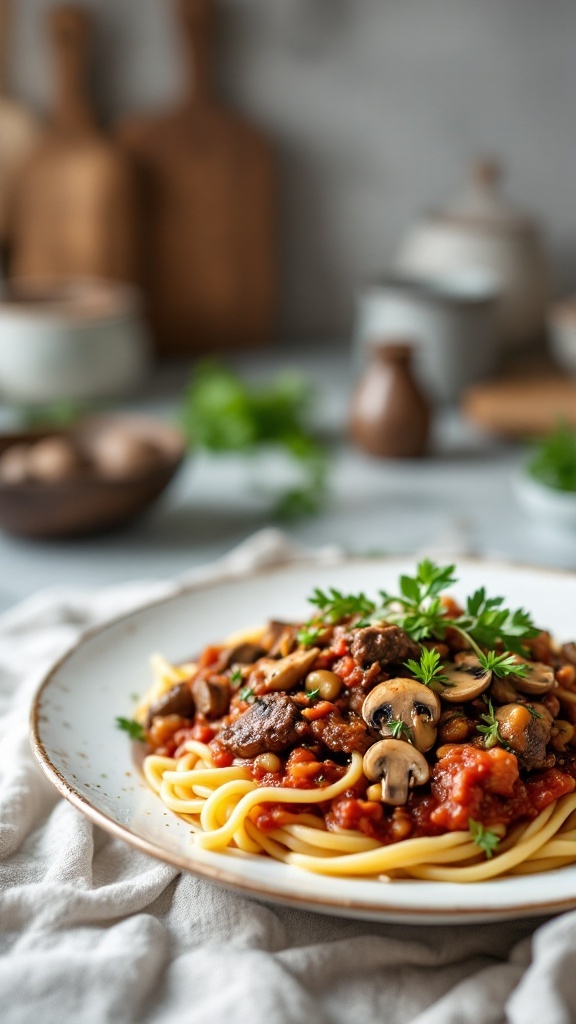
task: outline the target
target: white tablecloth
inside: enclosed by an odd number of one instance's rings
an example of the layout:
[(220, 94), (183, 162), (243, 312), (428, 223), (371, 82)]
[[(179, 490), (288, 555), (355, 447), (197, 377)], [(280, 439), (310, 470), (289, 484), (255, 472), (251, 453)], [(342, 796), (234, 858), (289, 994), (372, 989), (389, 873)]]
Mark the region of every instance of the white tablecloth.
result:
[[(37, 768), (29, 746), (27, 717), (32, 694), (43, 671), (86, 627), (170, 590), (170, 583), (137, 583), (98, 592), (52, 590), (41, 592), (0, 619), (0, 1012), (2, 1024), (87, 1022), (198, 1022), (204, 1024), (401, 1024), (460, 1024), (510, 1021), (514, 1024), (568, 1024), (576, 1019), (576, 913), (543, 923), (522, 921), (498, 925), (431, 928), (369, 924), (275, 907), (231, 893), (143, 856), (96, 827), (59, 796)], [(193, 574), (213, 579), (224, 568), (242, 571), (255, 564), (296, 557), (300, 553), (279, 533), (265, 530), (235, 551), (227, 560)]]

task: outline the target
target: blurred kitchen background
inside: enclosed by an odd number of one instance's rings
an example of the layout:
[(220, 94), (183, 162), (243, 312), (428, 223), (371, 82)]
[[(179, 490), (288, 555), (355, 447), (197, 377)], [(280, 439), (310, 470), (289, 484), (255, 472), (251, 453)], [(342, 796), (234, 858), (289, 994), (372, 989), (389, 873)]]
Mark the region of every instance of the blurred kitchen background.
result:
[(4, 605), (46, 582), (105, 582), (116, 577), (172, 574), (222, 552), (256, 528), (290, 517), (290, 531), (305, 544), (334, 543), (361, 553), (444, 549), (576, 568), (576, 133), (574, 129), (576, 6), (569, 0), (160, 0), (101, 0), (61, 6), (50, 0), (0, 0), (0, 239), (3, 265), (0, 304), (0, 427), (0, 562), (5, 580)]
[[(276, 150), (280, 171), (279, 198), (281, 284), (277, 336), (288, 344), (303, 338), (319, 343), (349, 336), (357, 284), (387, 269), (409, 225), (422, 211), (450, 199), (460, 188), (469, 163), (480, 156), (496, 154), (506, 168), (508, 193), (545, 224), (557, 293), (573, 288), (576, 277), (576, 233), (573, 216), (576, 134), (572, 126), (576, 87), (573, 41), (576, 36), (576, 6), (569, 0), (315, 0), (219, 0), (214, 72), (219, 97), (264, 130)], [(186, 82), (186, 54), (171, 0), (95, 0), (86, 6), (94, 14), (93, 93), (98, 113), (108, 123), (127, 113), (161, 110), (177, 100)], [(12, 0), (14, 19), (6, 72), (11, 93), (38, 111), (47, 112), (54, 87), (53, 61), (44, 22), (52, 0)]]

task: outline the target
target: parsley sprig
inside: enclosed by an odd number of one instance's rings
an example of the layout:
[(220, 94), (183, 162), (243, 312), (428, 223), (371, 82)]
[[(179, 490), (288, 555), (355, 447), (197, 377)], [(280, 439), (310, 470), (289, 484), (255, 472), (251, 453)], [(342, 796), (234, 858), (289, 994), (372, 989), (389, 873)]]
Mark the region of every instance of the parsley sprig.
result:
[(115, 719), (118, 728), (124, 730), (133, 740), (145, 742), (146, 740), (146, 734), (142, 725), (135, 720), (120, 716)]
[(296, 638), (299, 645), (305, 647), (313, 647), (321, 634), (321, 628), (306, 624), (297, 631)]
[(471, 818), (468, 823), (471, 836), (474, 843), (484, 852), (487, 859), (491, 859), (494, 853), (496, 852), (501, 840), (500, 836), (493, 830), (488, 828)]
[(424, 647), (421, 652), (419, 663), (413, 659), (409, 659), (404, 665), (410, 669), (416, 679), (436, 692), (441, 693), (445, 687), (451, 685), (448, 679), (441, 671), (441, 658), (439, 652), (433, 649), (428, 649)]
[(391, 736), (396, 739), (405, 740), (411, 743), (413, 740), (412, 730), (402, 720), (396, 719), (392, 719), (387, 723)]
[[(368, 598), (363, 592), (355, 595), (345, 594), (332, 587), (325, 592), (318, 588), (314, 589), (313, 595), (308, 601), (319, 609), (321, 621), (327, 624), (335, 624), (346, 618), (360, 616), (364, 619), (369, 619), (376, 610), (376, 603)], [(359, 626), (362, 623), (354, 623)]]
[(484, 743), (487, 750), (497, 745), (501, 746), (505, 749), (510, 750), (509, 744), (503, 739), (499, 731), (499, 723), (496, 717), (492, 702), (488, 699), (487, 708), (487, 712), (479, 716), (484, 724), (476, 726), (477, 730), (484, 738)]
[[(448, 614), (442, 599), (443, 592), (457, 581), (454, 565), (440, 566), (428, 559), (423, 559), (417, 566), (414, 576), (400, 576), (398, 595), (380, 591), (380, 604), (375, 603), (363, 593), (345, 594), (333, 587), (326, 591), (316, 588), (309, 602), (319, 608), (319, 613), (306, 627), (320, 623), (333, 624), (351, 618), (355, 627), (383, 621), (400, 626), (418, 643), (426, 639), (444, 640), (449, 629), (456, 631), (476, 655), (482, 667), (501, 679), (511, 675), (524, 677), (528, 668), (512, 656), (526, 654), (526, 641), (540, 635), (528, 612), (521, 608), (511, 610), (504, 606), (504, 597), (488, 597), (484, 587), (478, 589), (466, 600), (465, 609), (456, 616)], [(431, 657), (406, 663), (419, 680), (435, 689), (444, 682), (441, 677), (439, 656), (435, 658)]]

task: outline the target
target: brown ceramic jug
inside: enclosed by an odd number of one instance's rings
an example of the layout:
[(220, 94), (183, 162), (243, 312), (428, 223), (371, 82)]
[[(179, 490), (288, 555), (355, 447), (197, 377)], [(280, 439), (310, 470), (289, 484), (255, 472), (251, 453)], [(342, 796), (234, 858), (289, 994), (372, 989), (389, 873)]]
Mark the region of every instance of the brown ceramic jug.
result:
[(371, 360), (358, 384), (353, 396), (350, 410), (349, 433), (354, 444), (370, 454), (381, 457), (400, 458), (421, 456), (425, 452), (430, 422), (430, 406), (414, 378), (411, 367), (413, 345), (403, 340), (374, 346)]

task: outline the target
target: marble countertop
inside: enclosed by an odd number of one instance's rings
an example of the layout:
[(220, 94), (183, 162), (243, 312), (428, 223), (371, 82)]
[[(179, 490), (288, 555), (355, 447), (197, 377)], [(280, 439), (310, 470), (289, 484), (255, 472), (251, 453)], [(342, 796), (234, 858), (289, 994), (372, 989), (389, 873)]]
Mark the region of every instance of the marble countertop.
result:
[[(326, 511), (317, 516), (288, 524), (287, 530), (304, 545), (338, 544), (350, 552), (415, 553), (426, 551), (468, 554), (576, 569), (576, 536), (561, 534), (529, 520), (515, 502), (512, 480), (526, 454), (523, 447), (484, 437), (450, 409), (437, 413), (430, 456), (421, 460), (375, 460), (354, 450), (344, 441), (343, 432), (352, 379), (348, 355), (325, 347), (314, 354), (284, 351), (237, 359), (236, 364), (250, 379), (263, 380), (285, 366), (307, 373), (316, 386), (315, 421), (330, 441), (331, 489)], [(289, 470), (280, 457), (247, 458), (192, 454), (165, 495), (147, 515), (130, 527), (97, 538), (63, 542), (31, 542), (0, 534), (0, 611), (43, 587), (59, 585), (100, 586), (128, 579), (147, 579), (173, 576), (224, 553), (255, 530), (269, 524), (269, 501), (260, 491), (287, 481)], [(170, 366), (158, 373), (148, 396), (125, 403), (125, 408), (175, 418), (178, 399), (189, 371), (188, 367)]]

